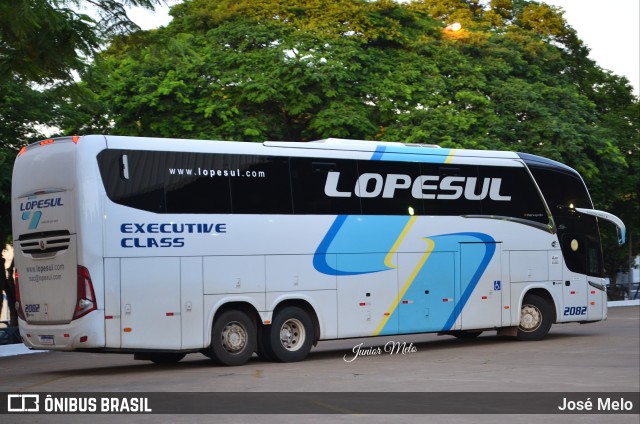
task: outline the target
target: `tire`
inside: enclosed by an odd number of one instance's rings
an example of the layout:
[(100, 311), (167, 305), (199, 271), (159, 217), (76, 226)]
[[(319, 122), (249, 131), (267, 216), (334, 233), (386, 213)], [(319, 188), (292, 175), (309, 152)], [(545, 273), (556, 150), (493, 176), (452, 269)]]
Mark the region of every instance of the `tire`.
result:
[(314, 340), (314, 328), (311, 320), (307, 313), (299, 307), (289, 306), (278, 312), (271, 325), (264, 328), (263, 348), (266, 352), (268, 357), (272, 357), (279, 362), (296, 362), (305, 359), (309, 352)]
[(223, 365), (232, 366), (242, 365), (248, 361), (256, 349), (256, 341), (257, 337), (256, 324), (248, 315), (241, 311), (235, 310), (229, 310), (221, 314), (215, 321), (212, 328), (212, 332), (211, 345), (209, 349), (209, 355), (213, 361)]
[(552, 324), (553, 318), (553, 309), (546, 300), (539, 296), (534, 294), (529, 294), (524, 297), (521, 309), (520, 321), (516, 338), (523, 341), (535, 341), (540, 340), (545, 337), (548, 333)]
[(451, 331), (450, 334), (455, 337), (461, 339), (472, 339), (477, 337), (483, 333), (483, 331), (477, 330), (454, 330), (456, 331)]

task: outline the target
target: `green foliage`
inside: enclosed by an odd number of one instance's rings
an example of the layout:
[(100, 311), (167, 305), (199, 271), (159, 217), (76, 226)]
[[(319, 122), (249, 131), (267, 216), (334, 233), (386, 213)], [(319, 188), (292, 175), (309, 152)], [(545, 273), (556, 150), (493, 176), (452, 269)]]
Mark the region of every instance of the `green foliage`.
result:
[[(0, 5), (0, 240), (2, 245), (10, 231), (10, 184), (13, 161), (20, 146), (42, 138), (44, 130), (74, 122), (90, 121), (94, 128), (99, 128), (100, 118), (106, 116), (101, 103), (96, 101), (96, 95), (82, 84), (77, 87), (72, 83), (74, 72), (81, 72), (85, 69), (87, 60), (99, 47), (105, 37), (120, 33), (129, 33), (139, 29), (126, 15), (124, 6), (139, 6), (151, 9), (162, 0), (97, 0), (93, 1), (73, 0), (1, 0)], [(89, 2), (101, 18), (97, 21), (78, 11)], [(73, 110), (73, 103), (82, 105), (81, 110)]]
[[(74, 89), (56, 93), (60, 99), (53, 122), (68, 133), (89, 132), (168, 137), (259, 141), (268, 140), (308, 140), (336, 137), (439, 144), (445, 147), (515, 150), (537, 154), (566, 163), (583, 173), (597, 207), (621, 215), (634, 235), (634, 253), (640, 240), (638, 221), (638, 148), (639, 142), (638, 99), (632, 95), (628, 81), (603, 70), (588, 57), (588, 50), (557, 8), (525, 0), (423, 0), (400, 4), (388, 0), (190, 0), (172, 7), (173, 21), (165, 28), (115, 37), (106, 51), (102, 52)], [(608, 270), (614, 271), (623, 264), (624, 249), (615, 248), (613, 239), (605, 239)], [(455, 33), (444, 28), (456, 20), (464, 29)], [(602, 228), (606, 238), (614, 231)]]
[(90, 1), (91, 5), (101, 18), (98, 22), (80, 11), (86, 2), (79, 0), (3, 0), (0, 4), (0, 81), (10, 79), (15, 76), (40, 83), (50, 83), (56, 80), (70, 80), (74, 70), (78, 71), (84, 68), (86, 58), (93, 54), (104, 37), (140, 29), (127, 17), (124, 6), (140, 6), (150, 9), (161, 0), (104, 0)]

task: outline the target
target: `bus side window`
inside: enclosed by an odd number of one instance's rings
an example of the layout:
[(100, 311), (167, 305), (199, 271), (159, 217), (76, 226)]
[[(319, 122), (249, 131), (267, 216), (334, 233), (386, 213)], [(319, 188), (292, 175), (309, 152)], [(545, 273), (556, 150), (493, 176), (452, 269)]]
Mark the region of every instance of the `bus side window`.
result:
[(229, 181), (231, 192), (232, 213), (265, 214), (291, 214), (293, 210), (292, 206), (291, 185), (289, 171), (289, 161), (286, 157), (242, 155), (232, 155), (230, 159), (229, 172), (230, 176)]
[(542, 224), (548, 224), (550, 220), (542, 198), (533, 181), (524, 167), (506, 167), (500, 168), (479, 166), (480, 180), (490, 181), (490, 194), (483, 199), (483, 215), (501, 216), (532, 221)]
[(362, 186), (358, 187), (363, 215), (424, 215), (423, 200), (413, 196), (413, 184), (420, 175), (420, 167), (418, 162), (366, 161), (360, 160), (358, 164), (359, 182)]
[(229, 169), (229, 162), (225, 155), (211, 154), (202, 154), (178, 152), (165, 152), (167, 164), (163, 176), (167, 208), (167, 213), (231, 213), (231, 198), (229, 180), (229, 175), (225, 175), (224, 171)]
[[(294, 157), (290, 159), (291, 187), (295, 214), (361, 214), (360, 198), (354, 195), (355, 183), (358, 179), (356, 160), (338, 159), (334, 160), (313, 158)], [(333, 196), (326, 193), (330, 172), (335, 181), (334, 190), (342, 194), (338, 196)]]
[(106, 150), (98, 154), (98, 161), (104, 185), (108, 196), (113, 202), (138, 209), (158, 213), (166, 213), (164, 189), (165, 155), (161, 152), (149, 152)]

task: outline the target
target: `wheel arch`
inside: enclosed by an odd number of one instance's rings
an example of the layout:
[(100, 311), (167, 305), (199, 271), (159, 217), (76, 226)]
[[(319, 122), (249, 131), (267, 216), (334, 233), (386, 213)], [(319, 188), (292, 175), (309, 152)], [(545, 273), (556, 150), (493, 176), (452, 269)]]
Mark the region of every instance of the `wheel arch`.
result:
[(520, 303), (518, 311), (520, 311), (524, 302), (525, 297), (531, 294), (536, 295), (544, 299), (550, 305), (553, 312), (552, 323), (557, 323), (557, 317), (558, 313), (557, 306), (558, 305), (551, 293), (545, 288), (539, 287), (535, 287), (524, 291), (521, 296)]
[(292, 306), (298, 307), (306, 312), (313, 324), (314, 333), (313, 340), (313, 344), (316, 344), (320, 337), (321, 331), (319, 319), (315, 310), (311, 303), (306, 300), (298, 298), (290, 298), (281, 300), (274, 308), (272, 316), (276, 316), (279, 311), (287, 307)]
[(216, 319), (223, 313), (229, 310), (238, 310), (243, 312), (253, 320), (256, 324), (256, 329), (261, 323), (260, 315), (256, 306), (249, 299), (229, 299), (228, 301), (219, 303), (213, 306), (209, 312), (208, 323), (204, 328), (205, 334), (204, 346), (206, 347), (211, 345), (211, 330)]

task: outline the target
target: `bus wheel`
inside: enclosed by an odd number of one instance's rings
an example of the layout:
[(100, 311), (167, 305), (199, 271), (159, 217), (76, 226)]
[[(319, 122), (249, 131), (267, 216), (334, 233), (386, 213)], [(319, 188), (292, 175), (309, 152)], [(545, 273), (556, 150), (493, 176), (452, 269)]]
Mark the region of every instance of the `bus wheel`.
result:
[(482, 334), (483, 332), (484, 331), (463, 330), (454, 330), (456, 331), (451, 331), (450, 334), (455, 337), (461, 339), (470, 339), (475, 338)]
[(522, 305), (519, 325), (516, 338), (523, 341), (534, 341), (542, 339), (548, 333), (552, 323), (552, 309), (548, 302), (538, 295), (533, 294), (529, 294), (524, 297)]
[(265, 344), (268, 354), (278, 361), (283, 362), (295, 362), (303, 360), (308, 354), (314, 340), (314, 333), (312, 321), (304, 310), (298, 307), (290, 306), (281, 310), (275, 317), (272, 324), (264, 329)]
[(215, 321), (212, 328), (212, 337), (209, 355), (214, 361), (224, 365), (233, 366), (242, 365), (248, 361), (256, 349), (256, 325), (254, 321), (242, 311), (230, 310), (221, 314)]

